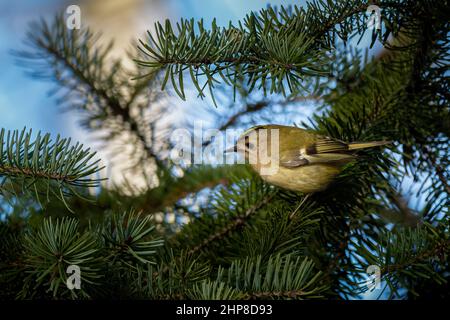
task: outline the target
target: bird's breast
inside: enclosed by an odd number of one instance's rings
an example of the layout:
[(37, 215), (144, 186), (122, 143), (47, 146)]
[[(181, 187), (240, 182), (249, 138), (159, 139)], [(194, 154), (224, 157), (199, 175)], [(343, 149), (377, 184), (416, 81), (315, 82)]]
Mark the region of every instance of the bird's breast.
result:
[(324, 190), (333, 180), (341, 170), (339, 167), (332, 166), (324, 164), (319, 164), (315, 165), (308, 165), (295, 168), (286, 168), (281, 166), (270, 174), (264, 174), (263, 172), (259, 172), (262, 178), (266, 181), (272, 184), (286, 189), (308, 193)]

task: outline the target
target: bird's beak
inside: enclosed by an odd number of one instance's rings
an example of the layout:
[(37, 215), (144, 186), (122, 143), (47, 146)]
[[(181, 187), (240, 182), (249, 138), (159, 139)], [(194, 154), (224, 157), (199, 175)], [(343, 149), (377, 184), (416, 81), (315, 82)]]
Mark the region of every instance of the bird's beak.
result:
[(227, 153), (236, 152), (238, 151), (237, 144), (235, 144), (235, 145), (223, 151), (225, 152), (222, 153), (226, 154)]

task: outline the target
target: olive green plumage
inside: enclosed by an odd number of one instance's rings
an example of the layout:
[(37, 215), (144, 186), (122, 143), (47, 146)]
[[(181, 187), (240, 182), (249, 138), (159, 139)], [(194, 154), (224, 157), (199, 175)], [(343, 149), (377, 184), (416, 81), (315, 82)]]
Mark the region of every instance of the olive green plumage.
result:
[[(263, 179), (272, 184), (286, 189), (308, 193), (324, 190), (341, 171), (344, 165), (356, 159), (355, 150), (385, 145), (391, 143), (386, 141), (356, 142), (348, 143), (295, 127), (276, 125), (260, 125), (249, 129), (242, 134), (233, 150), (242, 154), (250, 164), (254, 170), (260, 174)], [(273, 162), (269, 163), (261, 155), (268, 155)]]

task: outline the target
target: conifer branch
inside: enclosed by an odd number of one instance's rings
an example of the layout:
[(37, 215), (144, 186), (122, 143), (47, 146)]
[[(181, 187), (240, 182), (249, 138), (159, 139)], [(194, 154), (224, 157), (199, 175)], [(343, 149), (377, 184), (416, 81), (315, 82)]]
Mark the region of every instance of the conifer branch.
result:
[(58, 136), (55, 141), (52, 141), (49, 134), (43, 136), (39, 132), (33, 141), (32, 136), (32, 131), (18, 130), (12, 132), (0, 129), (0, 177), (2, 181), (0, 187), (0, 193), (4, 194), (20, 192), (34, 193), (40, 202), (40, 194), (47, 194), (47, 202), (49, 192), (54, 194), (66, 204), (64, 197), (69, 194), (78, 195), (76, 188), (97, 187), (101, 180), (91, 177), (103, 168), (98, 167), (99, 160), (91, 161), (96, 154), (87, 149), (83, 149), (83, 145), (79, 144), (71, 145), (71, 139), (62, 139)]
[(215, 167), (204, 165), (200, 166), (195, 166), (185, 169), (182, 177), (166, 177), (158, 187), (148, 190), (142, 198), (142, 200), (136, 199), (134, 201), (136, 207), (140, 208), (145, 212), (151, 213), (161, 211), (166, 208), (175, 206), (177, 202), (191, 194), (195, 194), (200, 191), (207, 188), (213, 189), (220, 185), (227, 186), (233, 181), (232, 177), (241, 177), (248, 173), (247, 169), (237, 166), (219, 166)]
[(229, 222), (229, 224), (213, 234), (211, 234), (208, 238), (203, 240), (203, 242), (189, 250), (188, 254), (193, 255), (204, 249), (206, 247), (210, 245), (211, 243), (224, 238), (229, 234), (237, 229), (246, 223), (247, 219), (249, 218), (259, 210), (263, 207), (268, 204), (275, 194), (273, 193), (264, 198), (259, 202), (253, 205), (245, 211), (245, 213), (234, 218)]
[[(205, 96), (204, 91), (207, 86), (215, 103), (213, 92), (215, 84), (219, 82), (216, 76), (220, 77), (225, 83), (237, 87), (237, 79), (244, 77), (248, 80), (250, 91), (257, 86), (265, 93), (298, 93), (303, 86), (302, 81), (308, 77), (321, 77), (329, 74), (326, 58), (332, 50), (337, 36), (345, 41), (355, 32), (362, 36), (367, 31), (365, 11), (368, 6), (367, 1), (355, 0), (348, 0), (341, 2), (309, 2), (307, 10), (296, 6), (291, 10), (281, 7), (280, 11), (270, 8), (250, 14), (236, 27), (231, 24), (226, 28), (219, 28), (214, 20), (209, 31), (205, 28), (201, 19), (197, 29), (194, 20), (181, 20), (174, 28), (168, 20), (164, 25), (159, 23), (155, 24), (156, 35), (148, 34), (148, 42), (140, 41), (140, 49), (147, 56), (147, 60), (135, 59), (140, 66), (154, 70), (165, 69), (165, 75), (162, 87), (170, 80), (174, 89), (181, 99), (185, 99), (183, 73), (189, 71), (190, 77), (201, 97)], [(386, 38), (390, 31), (395, 30), (395, 21), (399, 17), (390, 17), (388, 11), (399, 4), (386, 1), (376, 3), (385, 10), (386, 19), (391, 23), (385, 24), (391, 28), (384, 36)], [(200, 77), (206, 78), (205, 83), (200, 83)], [(381, 38), (381, 33), (374, 35)], [(289, 90), (284, 89), (286, 84)]]
[(155, 150), (150, 138), (154, 124), (152, 120), (142, 119), (142, 113), (136, 111), (147, 107), (160, 97), (151, 92), (151, 84), (157, 81), (157, 73), (135, 80), (135, 86), (129, 90), (124, 90), (124, 86), (129, 83), (130, 78), (129, 73), (122, 65), (120, 61), (110, 58), (109, 54), (113, 45), (111, 41), (107, 46), (100, 46), (97, 42), (99, 36), (88, 29), (76, 30), (69, 30), (66, 25), (64, 17), (60, 15), (55, 17), (51, 23), (47, 23), (45, 20), (32, 24), (27, 38), (28, 50), (14, 52), (21, 63), (32, 70), (31, 76), (54, 80), (60, 91), (64, 92), (63, 97), (57, 101), (69, 108), (81, 109), (84, 113), (83, 125), (89, 129), (94, 130), (108, 129), (110, 134), (106, 135), (104, 139), (118, 138), (126, 132), (130, 134), (135, 143), (144, 154), (143, 158), (153, 160), (157, 165), (158, 169), (164, 169), (163, 162)]

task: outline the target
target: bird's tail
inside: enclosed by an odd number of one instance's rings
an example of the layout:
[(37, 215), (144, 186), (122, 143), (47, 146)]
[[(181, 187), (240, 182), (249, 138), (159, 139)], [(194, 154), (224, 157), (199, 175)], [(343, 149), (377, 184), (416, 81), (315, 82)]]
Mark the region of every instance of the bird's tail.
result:
[(349, 146), (349, 150), (353, 150), (367, 148), (386, 145), (392, 143), (392, 141), (373, 141), (371, 142), (357, 142), (349, 143), (348, 148)]

